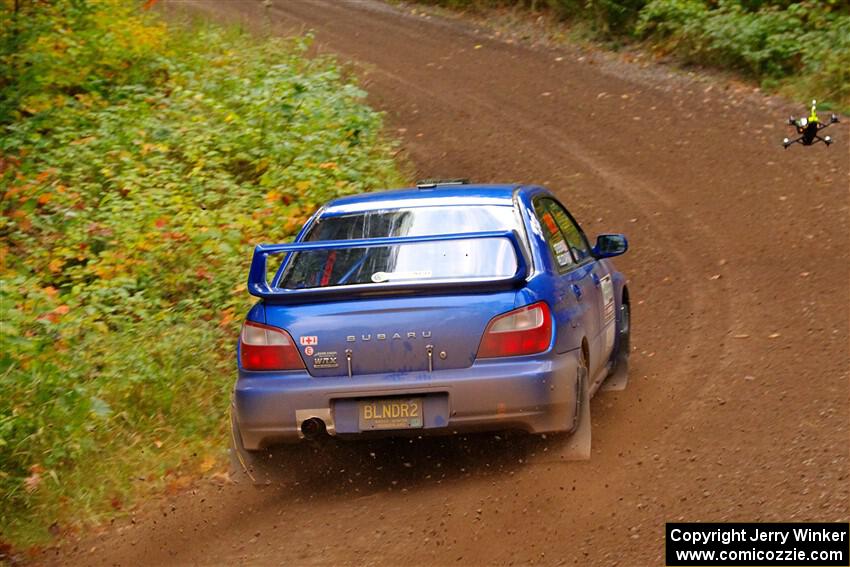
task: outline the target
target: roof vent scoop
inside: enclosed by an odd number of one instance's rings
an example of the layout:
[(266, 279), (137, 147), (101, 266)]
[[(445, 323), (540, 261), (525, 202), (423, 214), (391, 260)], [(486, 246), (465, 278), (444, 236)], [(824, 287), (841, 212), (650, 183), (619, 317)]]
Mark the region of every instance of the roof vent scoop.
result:
[(469, 178), (455, 178), (453, 179), (425, 179), (417, 181), (416, 186), (419, 189), (432, 189), (441, 186), (446, 186), (465, 185), (470, 183)]

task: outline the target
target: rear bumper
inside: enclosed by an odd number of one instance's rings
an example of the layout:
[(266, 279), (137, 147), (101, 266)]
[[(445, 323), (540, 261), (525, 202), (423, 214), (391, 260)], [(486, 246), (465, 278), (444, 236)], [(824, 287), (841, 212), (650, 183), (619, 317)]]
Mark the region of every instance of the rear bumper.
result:
[[(375, 436), (375, 432), (361, 433), (358, 426), (357, 399), (391, 396), (422, 396), (424, 403), (422, 429), (403, 430), (421, 435), (454, 433), (462, 431), (520, 429), (535, 433), (562, 431), (571, 426), (576, 404), (577, 350), (567, 353), (499, 360), (476, 361), (470, 368), (438, 371), (364, 375), (352, 377), (315, 378), (304, 372), (240, 372), (234, 391), (233, 407), (245, 449), (258, 449), (279, 443), (294, 442), (301, 438), (300, 422), (316, 416), (324, 421), (329, 433), (344, 437)], [(400, 431), (383, 431), (381, 435), (395, 435)]]

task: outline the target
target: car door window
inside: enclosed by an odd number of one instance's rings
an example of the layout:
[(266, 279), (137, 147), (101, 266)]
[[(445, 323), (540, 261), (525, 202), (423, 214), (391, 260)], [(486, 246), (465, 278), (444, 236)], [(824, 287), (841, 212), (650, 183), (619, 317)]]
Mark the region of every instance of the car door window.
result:
[(549, 248), (557, 270), (562, 274), (576, 265), (576, 261), (570, 250), (568, 241), (560, 229), (555, 215), (551, 209), (551, 204), (554, 202), (549, 199), (540, 199), (534, 203), (535, 213), (541, 226), (544, 236)]
[(592, 257), (591, 249), (584, 234), (563, 206), (556, 201), (548, 199), (548, 207), (559, 229), (564, 236), (575, 259), (579, 264)]

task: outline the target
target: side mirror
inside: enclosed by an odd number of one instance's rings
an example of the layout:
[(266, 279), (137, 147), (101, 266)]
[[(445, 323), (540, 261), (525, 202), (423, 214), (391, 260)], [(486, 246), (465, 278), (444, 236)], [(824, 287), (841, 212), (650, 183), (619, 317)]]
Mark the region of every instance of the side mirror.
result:
[(593, 255), (598, 259), (618, 256), (624, 254), (628, 249), (628, 241), (624, 234), (602, 234), (597, 237), (596, 245), (592, 249)]

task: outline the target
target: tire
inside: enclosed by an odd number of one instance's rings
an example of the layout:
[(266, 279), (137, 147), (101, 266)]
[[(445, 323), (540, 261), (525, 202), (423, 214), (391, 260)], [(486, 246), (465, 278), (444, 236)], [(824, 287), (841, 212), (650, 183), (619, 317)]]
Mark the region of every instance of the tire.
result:
[(253, 451), (247, 450), (244, 446), (238, 424), (231, 410), (230, 469), (230, 477), (237, 482), (243, 480), (256, 486), (284, 485), (290, 482), (294, 477), (295, 471), (287, 461), (287, 447), (281, 447), (274, 450), (265, 449)]
[(586, 398), (586, 390), (589, 386), (588, 382), (589, 378), (589, 361), (586, 352), (582, 349), (577, 369), (576, 388), (576, 401), (572, 424), (568, 430), (569, 435), (575, 433), (579, 426), (583, 408), (582, 406), (584, 398)]
[(589, 383), (589, 362), (586, 351), (582, 348), (577, 369), (577, 386), (576, 407), (571, 428), (562, 442), (557, 454), (562, 461), (585, 461), (590, 459), (591, 453), (591, 429)]
[(628, 384), (630, 345), (630, 332), (631, 328), (630, 305), (622, 302), (616, 326), (618, 337), (616, 352), (612, 353), (612, 361), (611, 370), (608, 376), (599, 389), (603, 391), (620, 391), (625, 390)]
[(618, 349), (617, 353), (616, 364), (623, 362), (627, 364), (630, 352), (630, 336), (631, 324), (630, 307), (629, 303), (622, 303), (620, 309), (620, 319), (617, 326), (618, 330)]

